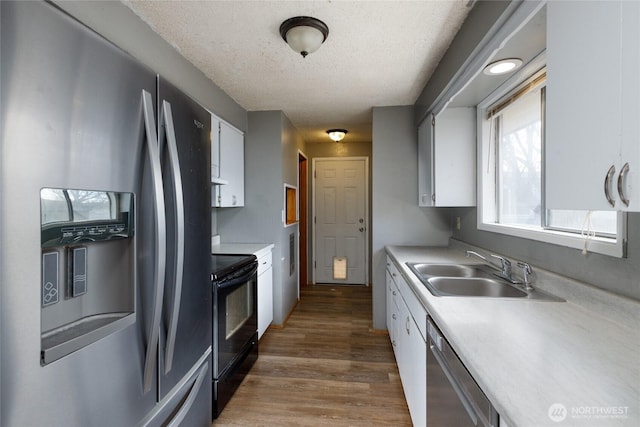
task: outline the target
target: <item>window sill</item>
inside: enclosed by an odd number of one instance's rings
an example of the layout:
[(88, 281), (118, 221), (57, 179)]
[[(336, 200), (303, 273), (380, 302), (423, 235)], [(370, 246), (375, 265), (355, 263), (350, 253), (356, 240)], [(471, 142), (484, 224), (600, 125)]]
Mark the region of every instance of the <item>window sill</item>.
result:
[[(512, 226), (497, 224), (482, 223), (479, 217), (478, 224), (479, 230), (503, 234), (558, 245), (568, 247), (580, 250), (584, 249), (585, 241), (583, 237), (570, 233), (552, 230), (536, 230), (524, 227)], [(587, 251), (590, 252), (620, 258), (626, 257), (622, 238), (612, 239), (598, 237), (594, 237), (588, 242)]]

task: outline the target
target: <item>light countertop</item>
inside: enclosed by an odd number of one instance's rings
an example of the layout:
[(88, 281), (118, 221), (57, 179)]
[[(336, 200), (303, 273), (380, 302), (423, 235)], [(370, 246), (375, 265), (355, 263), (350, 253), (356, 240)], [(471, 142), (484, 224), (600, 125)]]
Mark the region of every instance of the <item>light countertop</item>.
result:
[[(554, 275), (542, 279), (546, 290), (564, 298), (567, 302), (508, 299), (453, 297), (434, 297), (404, 263), (409, 262), (432, 262), (477, 263), (481, 261), (464, 257), (464, 249), (388, 246), (386, 251), (395, 261), (405, 279), (499, 413), (502, 420), (512, 426), (640, 426), (640, 304), (634, 301), (595, 290), (596, 297), (578, 295), (574, 301), (564, 288), (553, 289)], [(550, 408), (559, 404), (566, 408), (567, 417), (558, 423), (549, 416)]]
[(274, 248), (274, 244), (266, 243), (221, 243), (212, 245), (212, 254), (253, 254), (260, 258), (264, 253)]

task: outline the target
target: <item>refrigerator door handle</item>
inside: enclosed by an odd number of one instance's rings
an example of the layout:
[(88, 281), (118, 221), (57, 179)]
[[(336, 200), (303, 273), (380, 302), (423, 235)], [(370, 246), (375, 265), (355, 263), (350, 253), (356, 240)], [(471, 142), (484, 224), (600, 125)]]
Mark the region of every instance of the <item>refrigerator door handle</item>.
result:
[(173, 305), (170, 309), (165, 354), (165, 374), (169, 373), (172, 368), (172, 363), (174, 354), (178, 319), (179, 318), (182, 289), (184, 262), (184, 248), (185, 244), (184, 239), (185, 233), (184, 210), (184, 200), (182, 182), (173, 120), (171, 106), (167, 101), (163, 101), (162, 106), (161, 127), (165, 126), (165, 132), (172, 176), (175, 189), (175, 204), (173, 207), (176, 224), (175, 231), (176, 253), (174, 261), (175, 269), (175, 282), (173, 288), (174, 292), (173, 299)]
[(176, 427), (180, 426), (185, 417), (189, 412), (197, 397), (208, 372), (209, 362), (207, 361), (200, 369), (188, 395), (181, 407), (174, 417), (167, 425), (167, 427)]
[(160, 161), (159, 148), (156, 131), (152, 98), (150, 93), (143, 89), (142, 94), (143, 111), (146, 135), (146, 145), (152, 174), (155, 217), (155, 225), (156, 243), (154, 253), (156, 263), (154, 272), (152, 314), (152, 320), (149, 326), (143, 378), (143, 389), (145, 393), (150, 390), (155, 373), (155, 364), (157, 357), (159, 330), (161, 320), (166, 260), (166, 224), (164, 194)]

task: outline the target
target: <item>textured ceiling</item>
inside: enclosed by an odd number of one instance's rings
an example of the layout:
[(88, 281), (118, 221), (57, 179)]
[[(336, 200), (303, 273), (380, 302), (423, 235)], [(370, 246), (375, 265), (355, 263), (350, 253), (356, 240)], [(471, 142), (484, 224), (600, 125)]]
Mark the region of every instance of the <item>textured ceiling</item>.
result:
[[(371, 141), (371, 107), (376, 106), (407, 105), (413, 104), (468, 13), (468, 0), (374, 1), (142, 1), (123, 1), (162, 37), (244, 108), (250, 111), (282, 110), (308, 143), (329, 141), (325, 131), (330, 128), (345, 128), (350, 131), (344, 141)], [(330, 33), (324, 44), (315, 52), (304, 58), (289, 48), (279, 35), (279, 26), (287, 18), (304, 15), (318, 18), (328, 25)]]

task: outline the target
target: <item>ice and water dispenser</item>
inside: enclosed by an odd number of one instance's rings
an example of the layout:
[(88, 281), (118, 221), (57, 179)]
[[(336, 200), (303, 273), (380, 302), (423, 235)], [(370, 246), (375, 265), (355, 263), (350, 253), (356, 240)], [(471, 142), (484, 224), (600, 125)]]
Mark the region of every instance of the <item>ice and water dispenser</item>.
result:
[(41, 246), (42, 250), (41, 275), (41, 363), (47, 364), (113, 333), (135, 322), (135, 267), (136, 251), (134, 235), (135, 216), (134, 207), (134, 195), (130, 193), (49, 188), (43, 188), (40, 193), (41, 209)]

